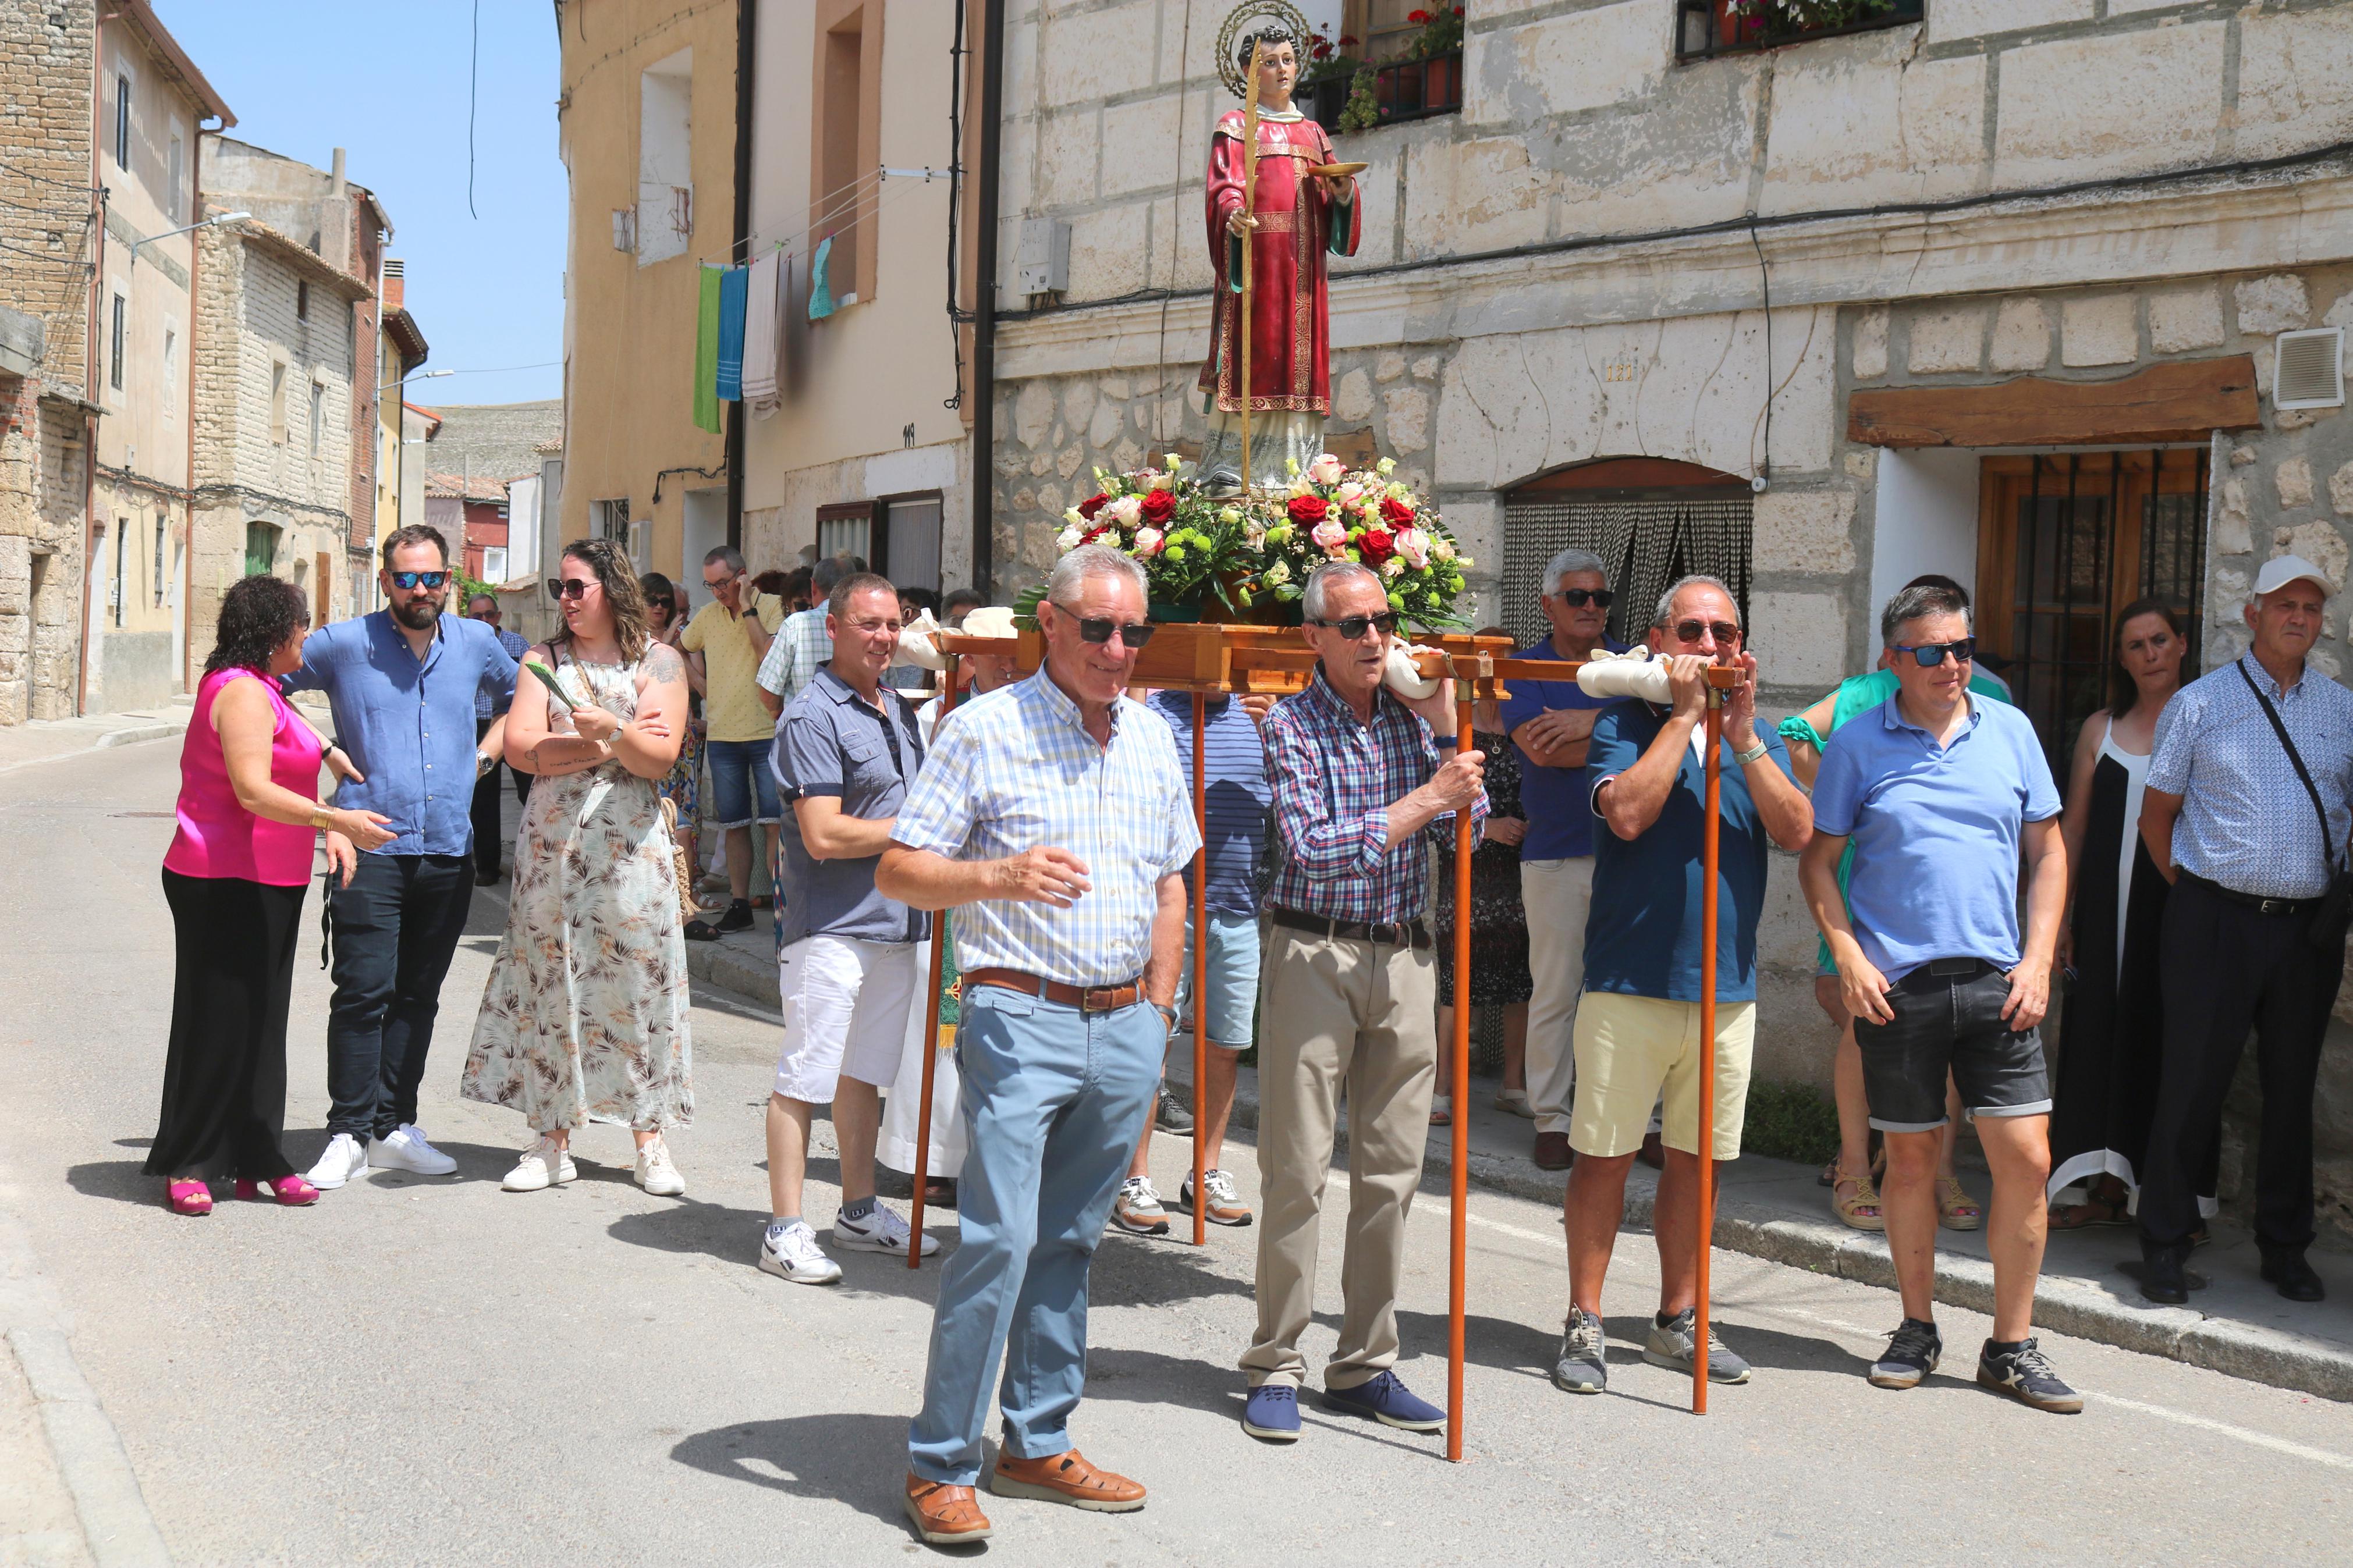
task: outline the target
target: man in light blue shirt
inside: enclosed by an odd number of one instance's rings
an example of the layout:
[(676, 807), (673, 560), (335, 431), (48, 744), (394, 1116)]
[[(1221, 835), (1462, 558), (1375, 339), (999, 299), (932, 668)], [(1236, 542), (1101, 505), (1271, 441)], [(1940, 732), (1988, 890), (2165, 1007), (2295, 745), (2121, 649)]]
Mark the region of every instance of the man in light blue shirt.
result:
[[(1915, 1388), (1937, 1364), (1943, 1347), (1932, 1317), (1938, 1165), (1948, 1074), (1972, 1113), (1994, 1182), (1986, 1235), (1995, 1274), (1994, 1331), (1980, 1352), (1977, 1381), (2042, 1411), (2078, 1412), (2083, 1398), (2059, 1378), (2028, 1333), (2045, 1237), (2051, 1093), (2039, 1031), (2066, 895), (2057, 792), (2031, 722), (2017, 710), (1968, 693), (1975, 647), (1966, 599), (1950, 588), (1920, 585), (1898, 592), (1882, 613), (1883, 638), (1899, 685), (1895, 695), (1834, 731), (1814, 782), (1814, 836), (1801, 856), (1800, 882), (1839, 970), (1842, 1002), (1854, 1018), (1873, 1126), (1884, 1131), (1888, 1166), (1881, 1206), (1905, 1315), (1869, 1380), (1885, 1388)], [(2016, 911), (2021, 849), (2030, 863), (2028, 928), (2021, 942)], [(1852, 879), (1842, 899), (1836, 868), (1852, 841)]]
[(385, 609), (322, 628), (304, 643), (304, 665), (283, 681), (287, 690), (323, 689), (332, 707), (338, 738), (359, 773), (338, 792), (338, 805), (382, 813), (396, 837), (378, 849), (362, 853), (338, 833), (326, 834), (326, 851), (341, 884), (331, 889), (334, 991), (329, 1022), (330, 1143), (308, 1177), (320, 1189), (337, 1188), (372, 1165), (428, 1174), (449, 1174), (456, 1163), (431, 1146), (417, 1125), (417, 1097), (444, 977), (465, 924), (473, 888), (471, 805), (477, 779), (492, 759), (477, 750), (476, 699), (486, 693), (500, 709), (512, 701), (518, 666), (489, 623), (443, 614), (451, 581), (446, 542), (438, 530), (417, 523), (393, 532), (383, 546)]

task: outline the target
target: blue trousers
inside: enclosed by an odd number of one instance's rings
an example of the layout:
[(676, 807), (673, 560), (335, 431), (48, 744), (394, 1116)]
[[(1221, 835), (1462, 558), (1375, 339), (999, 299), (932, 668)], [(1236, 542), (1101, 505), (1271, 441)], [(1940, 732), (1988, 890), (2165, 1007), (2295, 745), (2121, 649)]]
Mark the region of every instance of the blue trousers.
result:
[(979, 1479), (988, 1394), (1001, 1351), (1006, 1364), (999, 1396), (1005, 1450), (1018, 1458), (1046, 1458), (1071, 1447), (1067, 1424), (1083, 1392), (1089, 1267), (1153, 1100), (1168, 1036), (1162, 1015), (1144, 1004), (1112, 1013), (1087, 1014), (999, 987), (983, 985), (965, 994), (957, 1049), (963, 1117), (970, 1146), (957, 1188), (961, 1242), (944, 1268), (931, 1341), (923, 1406), (909, 1430), (913, 1472), (934, 1482), (974, 1486)]

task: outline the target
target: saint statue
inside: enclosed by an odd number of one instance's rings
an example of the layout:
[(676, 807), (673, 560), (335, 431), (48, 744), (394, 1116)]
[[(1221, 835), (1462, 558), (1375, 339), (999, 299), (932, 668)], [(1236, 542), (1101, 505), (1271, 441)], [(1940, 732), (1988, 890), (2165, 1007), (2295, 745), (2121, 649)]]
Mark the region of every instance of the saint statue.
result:
[[(1309, 170), (1334, 163), (1331, 142), (1321, 125), (1292, 106), (1303, 41), (1287, 28), (1268, 26), (1240, 39), (1240, 67), (1247, 74), (1256, 47), (1259, 65), (1258, 160), (1253, 200), (1246, 202), (1245, 110), (1230, 110), (1219, 119), (1212, 137), (1206, 193), (1208, 241), (1218, 269), (1210, 355), (1198, 378), (1208, 429), (1198, 470), (1212, 489), (1230, 490), (1240, 485), (1244, 397), (1250, 418), (1252, 482), (1285, 479), (1289, 458), (1303, 468), (1322, 452), (1324, 426), (1329, 411), (1329, 294), (1325, 256), (1356, 254), (1362, 226), (1353, 175), (1311, 175)], [(1250, 247), (1250, 294), (1242, 295), (1242, 247)], [(1246, 390), (1239, 332), (1250, 332)]]

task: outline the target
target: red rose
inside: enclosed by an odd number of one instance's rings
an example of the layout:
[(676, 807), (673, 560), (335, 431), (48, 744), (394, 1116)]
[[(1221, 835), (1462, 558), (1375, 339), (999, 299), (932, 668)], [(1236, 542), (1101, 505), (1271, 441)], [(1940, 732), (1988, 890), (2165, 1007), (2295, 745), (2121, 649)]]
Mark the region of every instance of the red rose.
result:
[(1409, 23), (1416, 25), (1427, 25), (1431, 17), (1427, 10), (1416, 9), (1409, 13), (1407, 18)]
[(1414, 510), (1394, 498), (1384, 498), (1379, 505), (1378, 511), (1383, 521), (1394, 528), (1409, 526), (1414, 522), (1416, 516)]
[(1354, 542), (1363, 564), (1378, 568), (1395, 554), (1395, 538), (1387, 529), (1375, 527), (1365, 530)]
[(1329, 509), (1326, 500), (1320, 496), (1308, 495), (1293, 498), (1288, 503), (1287, 511), (1292, 521), (1302, 525), (1312, 527), (1325, 521)]
[(1109, 525), (1102, 525), (1087, 531), (1082, 537), (1082, 545), (1093, 543), (1103, 535), (1112, 531)]
[(1173, 514), (1176, 508), (1176, 500), (1172, 491), (1155, 489), (1147, 492), (1140, 499), (1140, 520), (1155, 527), (1162, 527)]
[(1098, 493), (1088, 500), (1080, 503), (1077, 509), (1083, 519), (1092, 521), (1102, 508), (1107, 504), (1110, 498), (1105, 493)]

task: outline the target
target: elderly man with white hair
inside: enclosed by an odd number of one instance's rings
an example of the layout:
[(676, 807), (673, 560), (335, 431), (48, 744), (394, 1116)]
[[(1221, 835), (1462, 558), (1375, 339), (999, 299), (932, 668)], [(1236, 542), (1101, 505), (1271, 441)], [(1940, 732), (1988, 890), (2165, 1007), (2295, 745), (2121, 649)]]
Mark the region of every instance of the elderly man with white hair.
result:
[(1058, 563), (1037, 614), (1047, 652), (1039, 672), (951, 711), (897, 816), (875, 878), (881, 895), (929, 911), (953, 908), (963, 987), (959, 1045), (967, 1152), (958, 1193), (961, 1244), (942, 1273), (922, 1410), (911, 1426), (904, 1507), (925, 1542), (954, 1545), (987, 1538), (992, 1530), (976, 1498), (991, 1381), (1003, 1349), (1002, 1438), (991, 1490), (1114, 1513), (1144, 1506), (1143, 1486), (1090, 1465), (1071, 1445), (1067, 1424), (1083, 1392), (1089, 1264), (1153, 1100), (1169, 1033), (1186, 921), (1182, 872), (1201, 843), (1170, 727), (1124, 693), (1150, 635), (1144, 572), (1130, 556), (1099, 546), (1081, 546)]

